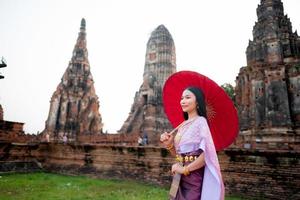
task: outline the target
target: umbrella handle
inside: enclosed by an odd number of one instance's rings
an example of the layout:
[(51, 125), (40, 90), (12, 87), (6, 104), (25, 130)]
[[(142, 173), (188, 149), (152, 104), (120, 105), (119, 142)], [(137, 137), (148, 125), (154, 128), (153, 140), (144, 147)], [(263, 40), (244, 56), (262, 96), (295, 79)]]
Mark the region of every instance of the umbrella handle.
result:
[(169, 133), (167, 134), (170, 136), (174, 133), (181, 127), (185, 124), (188, 124), (194, 121), (196, 118), (195, 118), (192, 120), (188, 121), (184, 121), (180, 124), (174, 129)]
[(174, 129), (169, 133), (167, 134), (170, 136), (176, 132), (184, 123), (184, 121), (180, 124)]
[(167, 133), (168, 136), (170, 136), (176, 132), (184, 123), (184, 120), (183, 122), (176, 127), (176, 128), (171, 131), (172, 132)]

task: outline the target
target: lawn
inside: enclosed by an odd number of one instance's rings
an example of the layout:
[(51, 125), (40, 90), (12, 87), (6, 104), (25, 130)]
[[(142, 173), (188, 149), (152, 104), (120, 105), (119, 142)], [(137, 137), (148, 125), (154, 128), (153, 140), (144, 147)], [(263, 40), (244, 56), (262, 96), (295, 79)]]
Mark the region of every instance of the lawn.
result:
[[(0, 175), (0, 199), (3, 200), (58, 200), (79, 200), (90, 199), (97, 200), (142, 200), (163, 200), (167, 199), (168, 191), (167, 189), (142, 183), (131, 181), (109, 180), (92, 179), (87, 177), (77, 176), (76, 177), (45, 173), (33, 173), (29, 174), (12, 174)], [(240, 198), (226, 198), (226, 200), (237, 200)]]

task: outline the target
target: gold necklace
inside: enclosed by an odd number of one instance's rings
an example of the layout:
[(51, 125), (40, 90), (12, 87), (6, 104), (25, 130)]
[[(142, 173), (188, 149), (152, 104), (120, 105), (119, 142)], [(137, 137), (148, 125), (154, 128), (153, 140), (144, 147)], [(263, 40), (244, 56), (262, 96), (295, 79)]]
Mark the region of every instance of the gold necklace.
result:
[(185, 129), (179, 132), (178, 131), (174, 139), (175, 143), (180, 144), (178, 143), (182, 140), (181, 139), (186, 131), (187, 131), (190, 126), (186, 127), (185, 126), (189, 124), (191, 125), (193, 121), (194, 122), (197, 118), (199, 116), (195, 117), (189, 120), (187, 120), (185, 124), (184, 124), (180, 127), (181, 129), (185, 127)]

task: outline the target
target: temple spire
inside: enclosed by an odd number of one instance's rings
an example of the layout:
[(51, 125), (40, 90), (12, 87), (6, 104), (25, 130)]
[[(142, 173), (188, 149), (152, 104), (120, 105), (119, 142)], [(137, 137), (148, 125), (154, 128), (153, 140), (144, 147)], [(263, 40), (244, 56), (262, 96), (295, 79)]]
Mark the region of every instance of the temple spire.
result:
[[(300, 73), (299, 69), (300, 59), (300, 39), (297, 33), (293, 32), (291, 22), (284, 12), (283, 3), (279, 0), (261, 0), (261, 4), (257, 8), (257, 15), (258, 19), (253, 28), (253, 41), (249, 42), (246, 52), (247, 58), (247, 66), (242, 68), (236, 81), (236, 105), (238, 105), (238, 110), (240, 118), (240, 126), (241, 130), (245, 130), (254, 128), (267, 128), (299, 126), (300, 122), (300, 110), (299, 81)], [(252, 132), (269, 141), (274, 140), (267, 137), (274, 137), (267, 131), (265, 137), (260, 130), (256, 133)]]
[(86, 27), (86, 22), (84, 18), (82, 18), (81, 22), (81, 26), (80, 29), (82, 33), (84, 31), (85, 33)]
[(86, 22), (84, 18), (82, 18), (80, 28), (80, 33), (79, 31), (77, 41), (76, 43), (73, 51), (73, 55), (72, 60), (79, 60), (83, 61), (83, 60), (88, 63), (89, 62), (88, 59), (87, 42), (86, 41)]
[(88, 59), (88, 53), (86, 43), (86, 34), (85, 30), (86, 24), (85, 19), (81, 19), (81, 23), (80, 30), (77, 41), (74, 48), (71, 60), (58, 86), (51, 99), (50, 105), (50, 109), (45, 131), (49, 133), (51, 137), (62, 137), (62, 135), (66, 135), (74, 140), (78, 138), (77, 135), (88, 134), (93, 134), (102, 133), (102, 129), (103, 125), (101, 116), (99, 112), (99, 103), (98, 98), (95, 92), (93, 77), (92, 76)]
[(171, 125), (164, 114), (162, 102), (162, 88), (167, 78), (171, 75), (176, 72), (176, 58), (174, 42), (170, 33), (164, 25), (160, 25), (152, 32), (147, 44), (143, 78), (143, 82), (138, 92), (136, 93), (130, 114), (119, 132), (122, 133), (139, 133), (143, 135), (147, 134), (151, 144), (157, 144), (158, 140), (158, 134), (171, 129)]
[(253, 28), (253, 41), (250, 42), (247, 48), (247, 65), (259, 66), (267, 64), (281, 64), (289, 62), (293, 62), (297, 61), (300, 57), (300, 47), (298, 35), (292, 32), (292, 25), (287, 15), (284, 15), (284, 10), (283, 3), (279, 0), (261, 0), (261, 4), (257, 8), (257, 14), (258, 20), (255, 24)]

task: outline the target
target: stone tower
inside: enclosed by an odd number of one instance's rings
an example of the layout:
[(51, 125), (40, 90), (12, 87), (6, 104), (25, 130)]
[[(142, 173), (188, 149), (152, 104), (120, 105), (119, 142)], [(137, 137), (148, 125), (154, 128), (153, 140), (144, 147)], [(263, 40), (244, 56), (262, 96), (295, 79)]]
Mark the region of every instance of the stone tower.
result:
[(253, 41), (250, 40), (246, 51), (247, 59), (247, 66), (241, 68), (238, 76), (236, 80), (236, 103), (238, 107), (240, 122), (241, 135), (246, 142), (248, 147), (259, 146), (279, 148), (292, 148), (292, 143), (295, 144), (296, 136), (295, 136), (300, 124), (300, 54), (300, 38), (297, 33), (292, 31), (292, 26), (289, 18), (284, 14), (283, 3), (279, 0), (261, 0), (261, 4), (258, 6), (257, 11), (258, 20), (255, 24), (253, 30)]
[(82, 18), (80, 30), (76, 44), (74, 48), (71, 60), (56, 90), (52, 96), (50, 103), (50, 109), (46, 125), (45, 132), (49, 133), (51, 137), (62, 137), (65, 133), (70, 138), (76, 139), (79, 134), (95, 134), (102, 133), (102, 128), (103, 126), (101, 116), (99, 112), (99, 103), (98, 98), (95, 92), (93, 77), (90, 71), (90, 67), (88, 59), (88, 53), (86, 45), (86, 24), (85, 19)]
[(258, 22), (255, 23), (253, 30), (253, 41), (249, 41), (249, 44), (246, 51), (247, 57), (247, 65), (255, 65), (267, 63), (270, 64), (281, 64), (286, 63), (295, 62), (299, 61), (300, 55), (300, 44), (299, 37), (296, 32), (293, 33), (291, 24), (290, 20), (287, 15), (284, 15), (283, 3), (279, 0), (261, 0), (261, 5), (258, 6), (257, 10)]
[(141, 133), (142, 135), (147, 134), (151, 143), (153, 144), (157, 143), (158, 135), (167, 130), (171, 130), (171, 126), (164, 113), (162, 102), (162, 89), (164, 84), (168, 77), (176, 71), (176, 58), (174, 42), (171, 35), (164, 25), (160, 25), (152, 32), (147, 44), (143, 78), (143, 82), (139, 90), (135, 95), (134, 102), (128, 117), (119, 132), (122, 133)]

